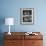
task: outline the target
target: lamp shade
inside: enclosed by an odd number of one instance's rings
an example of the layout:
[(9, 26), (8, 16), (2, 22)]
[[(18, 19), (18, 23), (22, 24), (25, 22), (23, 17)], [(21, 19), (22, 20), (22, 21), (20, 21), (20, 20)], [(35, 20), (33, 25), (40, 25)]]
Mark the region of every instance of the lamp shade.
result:
[(5, 25), (13, 25), (14, 23), (14, 18), (5, 18)]

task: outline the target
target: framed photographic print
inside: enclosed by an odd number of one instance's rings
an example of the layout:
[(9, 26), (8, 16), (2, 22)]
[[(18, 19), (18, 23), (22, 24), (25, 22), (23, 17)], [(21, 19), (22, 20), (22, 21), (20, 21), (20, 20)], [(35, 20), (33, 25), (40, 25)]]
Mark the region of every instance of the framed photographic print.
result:
[(23, 24), (33, 24), (34, 22), (34, 8), (20, 8), (20, 23)]

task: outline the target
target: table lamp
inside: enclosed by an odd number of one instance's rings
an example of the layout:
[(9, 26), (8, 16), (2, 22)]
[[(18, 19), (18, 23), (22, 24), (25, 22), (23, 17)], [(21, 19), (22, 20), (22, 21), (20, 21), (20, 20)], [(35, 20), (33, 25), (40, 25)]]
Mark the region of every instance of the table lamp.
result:
[(5, 25), (9, 25), (9, 29), (8, 34), (11, 35), (10, 30), (10, 26), (13, 25), (14, 25), (14, 18), (5, 18)]

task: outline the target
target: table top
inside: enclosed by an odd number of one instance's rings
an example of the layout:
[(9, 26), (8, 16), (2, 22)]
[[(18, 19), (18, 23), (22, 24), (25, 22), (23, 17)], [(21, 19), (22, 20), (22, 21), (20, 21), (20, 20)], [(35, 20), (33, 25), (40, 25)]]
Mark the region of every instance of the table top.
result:
[[(28, 40), (33, 39), (43, 39), (43, 35), (39, 32), (31, 32), (33, 33), (28, 35), (24, 33), (28, 33), (26, 32), (11, 32), (11, 35), (9, 35), (6, 31), (4, 34), (4, 38), (7, 39), (30, 39)], [(35, 35), (35, 33), (37, 34), (39, 35)]]

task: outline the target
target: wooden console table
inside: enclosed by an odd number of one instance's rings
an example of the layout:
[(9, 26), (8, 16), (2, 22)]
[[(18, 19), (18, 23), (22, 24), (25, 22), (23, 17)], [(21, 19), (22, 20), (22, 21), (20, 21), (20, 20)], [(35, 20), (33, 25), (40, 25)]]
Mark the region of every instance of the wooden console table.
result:
[(43, 35), (39, 32), (34, 32), (32, 33), (37, 33), (39, 35), (25, 35), (26, 32), (11, 32), (11, 35), (8, 35), (6, 31), (4, 34), (4, 46), (43, 46)]

